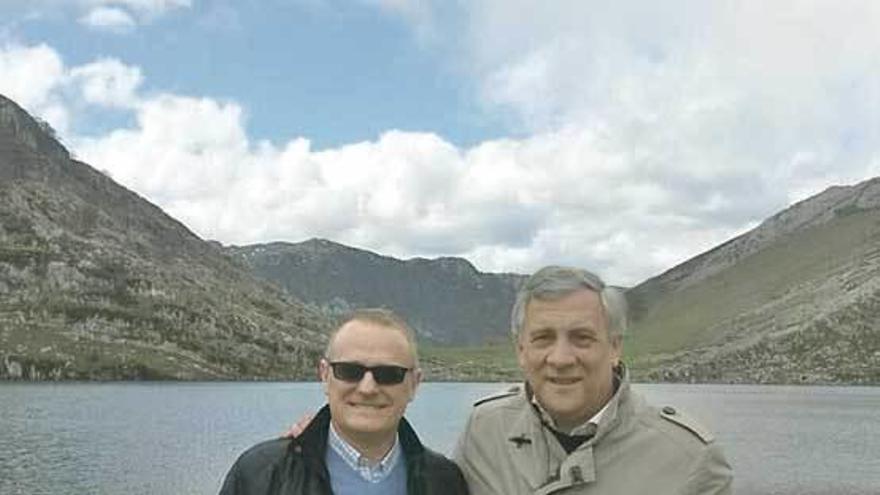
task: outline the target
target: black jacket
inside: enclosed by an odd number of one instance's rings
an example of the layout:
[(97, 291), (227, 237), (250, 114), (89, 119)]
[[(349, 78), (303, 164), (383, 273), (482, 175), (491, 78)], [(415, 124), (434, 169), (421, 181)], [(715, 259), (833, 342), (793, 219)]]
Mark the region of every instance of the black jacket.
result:
[[(329, 406), (324, 406), (302, 434), (297, 439), (279, 438), (258, 444), (242, 454), (226, 476), (220, 495), (319, 495), (332, 494), (325, 458), (330, 419)], [(454, 463), (443, 456), (424, 447), (409, 424), (402, 418), (398, 431), (407, 471), (407, 495), (468, 494), (467, 486), (459, 469)]]

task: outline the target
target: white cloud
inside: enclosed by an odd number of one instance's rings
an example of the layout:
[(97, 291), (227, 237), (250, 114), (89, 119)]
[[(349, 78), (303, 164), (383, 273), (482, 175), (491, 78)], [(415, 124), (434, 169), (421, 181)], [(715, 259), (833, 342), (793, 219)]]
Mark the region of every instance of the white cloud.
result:
[(161, 15), (169, 11), (182, 8), (190, 8), (192, 5), (192, 0), (81, 0), (82, 3), (89, 7), (98, 8), (106, 7), (125, 8), (139, 15), (148, 16), (156, 16)]
[[(296, 241), (318, 236), (401, 257), (451, 255), (467, 256), (482, 269), (526, 272), (546, 263), (572, 263), (596, 269), (613, 283), (632, 284), (714, 246), (799, 199), (835, 183), (852, 183), (880, 173), (880, 60), (880, 6), (870, 2), (830, 6), (823, 2), (799, 2), (797, 10), (778, 3), (630, 2), (524, 2), (509, 0), (462, 3), (463, 31), (431, 17), (431, 29), (444, 35), (445, 48), (477, 81), (486, 110), (514, 116), (522, 138), (495, 139), (463, 149), (434, 134), (388, 130), (378, 139), (315, 152), (302, 136), (283, 143), (255, 142), (246, 134), (246, 110), (233, 101), (146, 92), (139, 69), (108, 59), (67, 69), (48, 46), (0, 51), (0, 67), (18, 76), (0, 81), (38, 108), (58, 107), (62, 95), (76, 95), (78, 104), (131, 112), (135, 125), (90, 138), (71, 136), (77, 155), (158, 204), (204, 237), (237, 244), (276, 240)], [(423, 26), (427, 17), (407, 10), (425, 3), (382, 2), (382, 7)], [(29, 86), (29, 73), (45, 75), (38, 87)]]
[(139, 68), (126, 65), (115, 59), (101, 59), (101, 60), (77, 67), (70, 71), (70, 79), (80, 86), (85, 103), (110, 107), (131, 108), (137, 104), (136, 91), (144, 79)]
[(132, 31), (136, 25), (135, 19), (126, 11), (118, 8), (106, 7), (98, 7), (91, 10), (79, 19), (79, 22), (85, 26), (99, 30), (105, 30), (110, 32), (123, 33)]
[(80, 156), (97, 167), (108, 170), (115, 179), (165, 206), (189, 203), (198, 204), (202, 201), (225, 195), (234, 182), (237, 164), (247, 160), (247, 141), (242, 129), (241, 110), (236, 104), (225, 104), (209, 99), (162, 95), (143, 100), (137, 107), (137, 128), (116, 130), (98, 139), (80, 139), (77, 143), (77, 151)]
[(80, 24), (96, 30), (104, 31), (118, 34), (131, 32), (140, 24), (151, 21), (173, 10), (185, 8), (190, 8), (192, 4), (191, 0), (79, 0), (79, 4), (87, 10), (79, 19)]
[[(521, 140), (490, 141), (465, 151), (432, 134), (390, 131), (373, 142), (361, 142), (330, 150), (312, 151), (307, 140), (296, 139), (279, 148), (269, 143), (251, 143), (245, 135), (241, 108), (211, 100), (164, 96), (139, 107), (137, 128), (117, 131), (108, 136), (77, 142), (77, 153), (92, 165), (109, 171), (114, 178), (142, 193), (206, 237), (237, 244), (275, 240), (300, 240), (317, 235), (397, 256), (464, 255), (488, 270), (528, 271), (549, 260), (601, 266), (629, 282), (671, 259), (667, 251), (679, 252), (687, 244), (707, 247), (731, 234), (732, 228), (708, 229), (686, 214), (671, 193), (651, 183), (621, 183), (620, 187), (606, 187), (629, 176), (624, 168), (613, 165), (622, 159), (596, 150), (598, 138), (590, 133), (567, 131)], [(667, 228), (669, 238), (655, 249), (645, 250), (645, 244), (657, 242), (656, 228)]]
[[(653, 157), (657, 171), (719, 182), (743, 173), (762, 173), (806, 151), (824, 154), (844, 167), (862, 167), (876, 140), (880, 102), (875, 89), (880, 83), (880, 63), (875, 55), (880, 49), (880, 5), (872, 1), (848, 2), (843, 6), (820, 1), (768, 4), (761, 2), (708, 3), (680, 2), (653, 4), (642, 2), (550, 2), (540, 5), (516, 1), (467, 3), (470, 23), (462, 38), (469, 40), (461, 52), (483, 84), (486, 105), (513, 111), (523, 128), (535, 133), (570, 125), (603, 130), (609, 146)], [(839, 135), (844, 131), (863, 137), (872, 133), (875, 140), (854, 157)]]
[[(462, 23), (433, 27), (446, 36), (436, 41), (438, 51), (451, 55), (451, 64), (472, 74), (481, 89), (479, 94), (488, 112), (514, 118), (513, 127), (533, 137), (514, 144), (533, 150), (540, 140), (555, 144), (542, 160), (555, 169), (544, 178), (526, 170), (514, 156), (493, 157), (494, 163), (504, 163), (505, 172), (486, 177), (499, 177), (499, 191), (522, 187), (547, 194), (543, 200), (561, 213), (550, 218), (529, 249), (483, 246), (479, 256), (483, 267), (498, 259), (524, 264), (526, 255), (551, 261), (570, 258), (563, 248), (583, 239), (580, 258), (610, 269), (611, 274), (630, 281), (659, 271), (721, 241), (782, 208), (834, 184), (852, 183), (877, 175), (877, 150), (880, 146), (880, 30), (880, 4), (869, 0), (832, 4), (823, 1), (775, 2), (614, 2), (570, 0), (538, 4), (523, 0), (489, 0), (459, 4)], [(509, 176), (527, 179), (527, 184), (506, 183)], [(603, 249), (624, 260), (601, 257)], [(416, 21), (412, 22), (416, 32), (425, 28)]]
[(0, 93), (15, 101), (29, 112), (49, 122), (63, 138), (73, 137), (73, 120), (82, 112), (91, 107), (133, 110), (141, 104), (137, 93), (143, 80), (140, 69), (110, 58), (102, 59), (76, 67), (66, 67), (61, 57), (55, 49), (44, 44), (29, 46), (10, 44), (0, 47)]
[(0, 93), (16, 101), (19, 105), (40, 116), (52, 125), (57, 131), (64, 133), (68, 126), (68, 112), (55, 92), (64, 82), (64, 65), (59, 55), (51, 48), (44, 44), (33, 46), (10, 45), (0, 46)]

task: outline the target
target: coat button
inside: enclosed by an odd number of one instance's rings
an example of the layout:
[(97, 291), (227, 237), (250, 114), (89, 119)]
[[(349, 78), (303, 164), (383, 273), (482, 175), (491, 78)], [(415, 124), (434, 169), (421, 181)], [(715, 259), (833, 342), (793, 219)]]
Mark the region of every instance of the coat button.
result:
[(574, 466), (570, 468), (570, 473), (572, 480), (576, 483), (583, 483), (584, 481), (582, 472), (580, 466)]
[(664, 406), (662, 410), (663, 413), (669, 415), (675, 415), (676, 413), (676, 409), (670, 406)]

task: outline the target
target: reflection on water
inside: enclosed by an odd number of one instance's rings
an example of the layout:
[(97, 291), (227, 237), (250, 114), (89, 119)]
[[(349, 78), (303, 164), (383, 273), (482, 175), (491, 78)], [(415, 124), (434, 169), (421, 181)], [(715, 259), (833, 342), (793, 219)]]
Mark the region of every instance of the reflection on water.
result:
[[(241, 451), (260, 440), (273, 437), (303, 412), (319, 407), (324, 397), (316, 383), (272, 383), (0, 384), (0, 495), (78, 493), (101, 494), (215, 494), (227, 469)], [(685, 409), (711, 426), (723, 443), (735, 470), (737, 494), (880, 494), (880, 413), (880, 388), (693, 385), (635, 385), (656, 404), (673, 404)], [(408, 414), (427, 445), (444, 452), (450, 452), (474, 399), (504, 388), (499, 384), (424, 383)]]

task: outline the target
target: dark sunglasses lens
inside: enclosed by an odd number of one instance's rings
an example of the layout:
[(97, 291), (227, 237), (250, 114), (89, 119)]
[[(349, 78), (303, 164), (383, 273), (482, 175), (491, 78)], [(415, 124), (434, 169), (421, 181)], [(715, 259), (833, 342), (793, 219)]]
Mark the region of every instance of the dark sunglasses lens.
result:
[(334, 375), (337, 379), (349, 382), (359, 382), (363, 377), (367, 369), (365, 366), (356, 363), (338, 362), (331, 364)]
[(332, 368), (335, 378), (344, 381), (354, 383), (360, 382), (363, 378), (366, 372), (370, 371), (376, 383), (382, 385), (400, 384), (404, 379), (408, 370), (407, 368), (391, 365), (381, 365), (373, 367), (367, 367), (359, 363), (347, 362), (335, 362), (330, 364)]
[(403, 381), (408, 370), (406, 368), (390, 365), (385, 366), (377, 366), (371, 369), (374, 380), (379, 384), (383, 385), (398, 384)]

